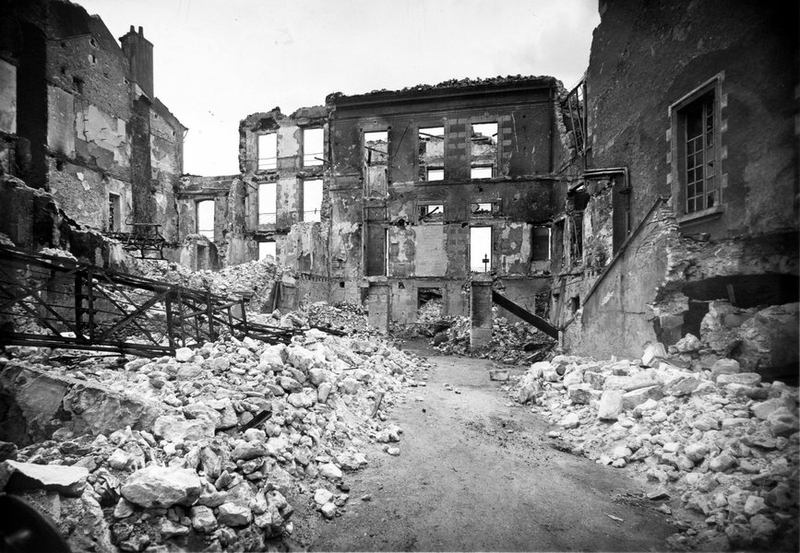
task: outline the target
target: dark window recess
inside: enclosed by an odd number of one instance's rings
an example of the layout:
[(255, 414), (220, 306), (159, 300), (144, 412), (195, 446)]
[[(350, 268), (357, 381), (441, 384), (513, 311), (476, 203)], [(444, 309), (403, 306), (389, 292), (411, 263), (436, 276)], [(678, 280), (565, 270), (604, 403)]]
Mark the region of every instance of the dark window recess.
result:
[(444, 127), (421, 127), (418, 131), (418, 152), (419, 180), (423, 181), (438, 180), (443, 180), (444, 176)]
[(80, 94), (83, 94), (84, 90), (84, 80), (78, 77), (73, 77), (72, 82), (72, 84), (73, 90)]
[(368, 225), (367, 232), (367, 257), (366, 268), (367, 276), (382, 276), (386, 275), (386, 231), (381, 225)]
[(535, 305), (534, 314), (546, 320), (549, 320), (550, 312), (551, 296), (550, 292), (545, 292), (535, 295)]
[(119, 231), (121, 226), (120, 215), (120, 196), (113, 194), (109, 194), (109, 206), (108, 211), (109, 215), (108, 226), (108, 231)]
[(437, 301), (441, 304), (443, 297), (441, 290), (441, 288), (417, 288), (417, 298), (418, 308), (422, 308), (422, 307), (430, 302), (437, 302)]
[(532, 261), (548, 261), (550, 258), (550, 228), (546, 226), (538, 226), (533, 228), (533, 244)]
[(583, 213), (579, 212), (572, 215), (570, 227), (570, 258), (573, 265), (580, 264), (582, 261), (583, 247), (583, 227), (582, 223), (583, 219)]

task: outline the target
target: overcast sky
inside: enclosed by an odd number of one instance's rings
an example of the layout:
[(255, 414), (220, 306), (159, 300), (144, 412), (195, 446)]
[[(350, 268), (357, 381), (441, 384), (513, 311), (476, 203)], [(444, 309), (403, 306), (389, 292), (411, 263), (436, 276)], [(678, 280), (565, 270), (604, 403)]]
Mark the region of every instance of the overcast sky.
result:
[(449, 79), (478, 78), (513, 75), (552, 75), (569, 87), (575, 84), (587, 68), (592, 31), (599, 22), (596, 0), (74, 0), (92, 14), (98, 14), (115, 37), (122, 37), (131, 25), (144, 27), (144, 36), (154, 44), (154, 92), (189, 130), (185, 143), (185, 172), (209, 176), (238, 174), (238, 122), (249, 114), (279, 106), (285, 115), (299, 108), (323, 104), (328, 93), (358, 94), (380, 89), (400, 89), (418, 84), (435, 84)]

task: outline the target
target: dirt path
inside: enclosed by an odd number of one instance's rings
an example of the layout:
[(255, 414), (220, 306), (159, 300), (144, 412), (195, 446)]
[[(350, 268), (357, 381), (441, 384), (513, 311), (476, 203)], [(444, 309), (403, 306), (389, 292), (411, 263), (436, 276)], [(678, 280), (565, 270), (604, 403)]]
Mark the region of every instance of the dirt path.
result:
[[(645, 551), (666, 549), (665, 539), (676, 530), (653, 508), (658, 505), (629, 496), (641, 490), (623, 472), (552, 449), (545, 440), (546, 424), (524, 407), (509, 404), (496, 382), (489, 381), (488, 361), (451, 357), (430, 357), (435, 366), (427, 386), (411, 389), (405, 404), (393, 410), (390, 415), (404, 430), (399, 457), (388, 456), (377, 443), (368, 450), (370, 467), (346, 477), (351, 490), (345, 513), (329, 523), (314, 515), (298, 525), (298, 540), (312, 550), (422, 550), (426, 551), (559, 550)], [(446, 389), (446, 383), (462, 393)], [(368, 494), (370, 501), (360, 499)]]

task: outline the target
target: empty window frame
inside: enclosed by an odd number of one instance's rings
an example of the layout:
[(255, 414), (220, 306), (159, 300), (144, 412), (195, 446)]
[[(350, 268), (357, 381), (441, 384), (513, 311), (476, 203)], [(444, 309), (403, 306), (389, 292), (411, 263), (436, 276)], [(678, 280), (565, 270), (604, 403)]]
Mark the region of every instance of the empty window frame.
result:
[(492, 227), (484, 226), (486, 227), (470, 227), (470, 272), (485, 272), (492, 269)]
[(440, 169), (428, 168), (426, 172), (426, 181), (440, 181), (444, 180), (444, 169)]
[(303, 221), (310, 222), (320, 222), (323, 194), (323, 183), (322, 179), (308, 179), (303, 181)]
[(307, 128), (303, 130), (303, 167), (319, 166), (323, 164), (324, 150), (324, 133), (322, 128)]
[(419, 223), (443, 222), (444, 218), (444, 204), (423, 204), (418, 206), (419, 218)]
[(495, 210), (494, 203), (490, 202), (480, 202), (476, 203), (472, 203), (470, 208), (472, 216), (491, 216)]
[(494, 174), (494, 168), (497, 162), (498, 128), (498, 122), (489, 122), (485, 123), (476, 123), (472, 124), (470, 145), (470, 156), (471, 178), (491, 178)]
[(388, 163), (388, 131), (382, 131), (363, 132), (364, 144), (364, 161), (366, 166), (386, 166)]
[(488, 179), (493, 177), (493, 166), (481, 166), (479, 167), (471, 167), (470, 174), (470, 179)]
[(121, 202), (119, 194), (109, 194), (108, 219), (108, 230), (112, 232), (117, 232), (121, 230)]
[(269, 183), (261, 183), (258, 187), (258, 225), (272, 224), (276, 224), (277, 214), (277, 183), (271, 182)]
[(273, 170), (277, 168), (277, 133), (270, 133), (258, 135), (258, 170)]
[(277, 261), (277, 256), (276, 243), (273, 239), (269, 241), (263, 241), (258, 243), (259, 248), (258, 257), (259, 260), (262, 260), (268, 257), (271, 257), (273, 261)]
[(215, 200), (201, 200), (196, 203), (196, 233), (202, 235), (213, 241), (214, 239), (215, 207)]
[[(419, 180), (444, 180), (444, 126), (438, 126), (436, 127), (421, 127), (418, 131), (418, 146)], [(430, 171), (435, 171), (434, 176), (441, 174), (440, 178), (430, 179)]]
[(550, 242), (551, 236), (550, 227), (546, 226), (533, 226), (532, 247), (532, 261), (549, 261), (550, 257)]

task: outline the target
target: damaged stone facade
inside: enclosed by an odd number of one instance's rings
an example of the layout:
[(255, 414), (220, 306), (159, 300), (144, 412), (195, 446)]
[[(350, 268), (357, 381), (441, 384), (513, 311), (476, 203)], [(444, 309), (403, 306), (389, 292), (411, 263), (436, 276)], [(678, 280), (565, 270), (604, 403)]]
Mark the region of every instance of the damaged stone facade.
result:
[[(3, 1), (2, 40), (0, 44), (0, 172), (21, 178), (28, 186), (51, 194), (55, 203), (77, 229), (105, 232), (132, 232), (136, 225), (153, 225), (169, 243), (179, 240), (175, 194), (183, 168), (183, 140), (186, 129), (153, 92), (153, 46), (144, 36), (142, 28), (132, 29), (117, 42), (99, 17), (89, 15), (82, 7), (62, 0)], [(40, 243), (12, 232), (8, 234), (21, 247), (71, 246), (57, 233)], [(25, 211), (12, 214), (7, 219), (34, 219), (34, 213)]]
[(562, 220), (581, 224), (580, 252), (570, 241), (568, 229), (554, 231), (555, 241), (561, 240), (565, 260), (569, 249), (579, 257), (555, 275), (552, 321), (564, 329), (564, 346), (573, 351), (602, 358), (612, 355), (637, 356), (647, 342), (659, 341), (668, 346), (690, 333), (702, 339), (705, 365), (712, 365), (717, 357), (733, 357), (749, 370), (775, 375), (796, 374), (798, 357), (798, 151), (796, 86), (798, 73), (797, 6), (743, 2), (674, 2), (664, 6), (628, 1), (600, 2), (601, 23), (595, 32), (585, 84), (586, 147), (567, 170), (579, 177), (570, 188)]
[[(396, 91), (381, 91), (352, 96), (330, 94), (324, 107), (304, 108), (286, 117), (277, 109), (248, 116), (240, 125), (240, 160), (250, 241), (241, 258), (229, 252), (228, 263), (242, 262), (257, 255), (258, 243), (273, 242), (278, 260), (299, 272), (302, 299), (369, 303), (379, 324), (415, 322), (418, 309), (431, 299), (441, 301), (443, 315), (465, 316), (469, 311), (469, 285), (473, 272), (490, 272), (509, 298), (534, 311), (537, 292), (549, 289), (550, 252), (549, 227), (564, 184), (554, 174), (554, 168), (563, 165), (568, 153), (559, 137), (557, 100), (562, 86), (552, 77), (513, 77), (488, 81), (457, 81)], [(306, 138), (317, 130), (322, 139), (322, 155), (310, 158)], [(482, 252), (470, 253), (474, 228), (484, 229), (488, 239)], [(308, 185), (321, 186), (321, 195)]]

